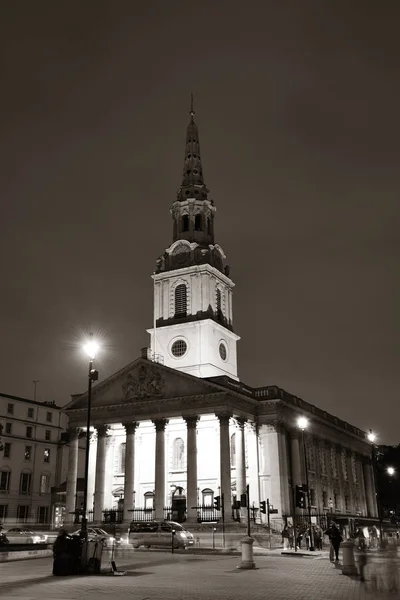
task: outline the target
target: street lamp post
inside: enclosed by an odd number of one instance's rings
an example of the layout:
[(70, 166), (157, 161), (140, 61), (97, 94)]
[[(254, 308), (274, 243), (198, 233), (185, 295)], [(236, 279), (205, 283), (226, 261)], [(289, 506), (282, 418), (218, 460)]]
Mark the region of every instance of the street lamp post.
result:
[(92, 382), (98, 380), (98, 371), (93, 368), (93, 362), (99, 348), (97, 343), (93, 339), (93, 334), (90, 334), (90, 340), (85, 344), (84, 349), (89, 358), (88, 385), (87, 408), (86, 444), (85, 451), (85, 462), (84, 485), (84, 492), (82, 513), (81, 536), (83, 540), (87, 540), (87, 504), (88, 486), (89, 464), (90, 440), (91, 408), (91, 400)]
[(382, 544), (383, 536), (383, 522), (381, 500), (376, 469), (376, 450), (375, 443), (377, 435), (370, 429), (367, 435), (367, 438), (371, 444), (371, 459), (372, 467), (373, 483), (375, 491), (375, 495), (377, 506), (378, 512), (379, 526), (380, 544)]
[(308, 425), (308, 419), (305, 417), (299, 417), (297, 423), (302, 432), (302, 439), (303, 451), (305, 467), (306, 483), (307, 489), (307, 502), (309, 522), (310, 532), (310, 541), (309, 550), (314, 552), (314, 538), (312, 525), (311, 520), (311, 506), (310, 497), (309, 480), (307, 460), (305, 442), (304, 432)]

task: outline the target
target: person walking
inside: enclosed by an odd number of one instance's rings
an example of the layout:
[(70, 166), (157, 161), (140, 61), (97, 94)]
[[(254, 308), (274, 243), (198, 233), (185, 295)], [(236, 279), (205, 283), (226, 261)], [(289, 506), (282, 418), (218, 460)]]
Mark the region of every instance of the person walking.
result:
[(339, 553), (340, 545), (343, 540), (339, 529), (336, 523), (331, 522), (329, 527), (324, 533), (329, 537), (331, 545), (330, 554), (330, 559), (333, 563), (333, 553), (335, 557), (335, 562), (338, 563), (339, 561)]
[(286, 524), (283, 529), (282, 532), (282, 537), (283, 549), (286, 550), (288, 549), (289, 545), (289, 533), (287, 524)]

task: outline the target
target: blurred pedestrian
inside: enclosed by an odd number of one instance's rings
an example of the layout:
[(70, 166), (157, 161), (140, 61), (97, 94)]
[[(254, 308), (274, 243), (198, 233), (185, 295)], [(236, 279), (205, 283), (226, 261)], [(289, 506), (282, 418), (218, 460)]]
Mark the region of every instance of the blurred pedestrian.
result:
[(335, 557), (335, 562), (339, 562), (339, 554), (340, 544), (343, 540), (342, 536), (338, 527), (336, 523), (331, 522), (329, 527), (324, 533), (329, 537), (331, 545), (330, 554), (330, 559), (333, 563), (333, 553)]

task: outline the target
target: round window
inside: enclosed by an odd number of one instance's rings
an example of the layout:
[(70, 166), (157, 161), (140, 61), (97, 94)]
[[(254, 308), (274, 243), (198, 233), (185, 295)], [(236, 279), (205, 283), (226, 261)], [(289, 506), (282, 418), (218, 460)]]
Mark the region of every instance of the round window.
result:
[(222, 360), (225, 361), (227, 358), (227, 350), (225, 344), (221, 342), (219, 346), (219, 353)]
[(181, 339), (176, 341), (172, 344), (171, 351), (174, 357), (181, 357), (186, 353), (187, 349), (187, 345), (185, 341)]

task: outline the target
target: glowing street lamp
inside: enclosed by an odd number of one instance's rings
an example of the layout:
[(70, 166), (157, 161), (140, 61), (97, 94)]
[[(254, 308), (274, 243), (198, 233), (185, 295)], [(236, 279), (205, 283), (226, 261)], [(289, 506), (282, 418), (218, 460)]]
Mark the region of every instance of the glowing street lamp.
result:
[(394, 467), (390, 466), (388, 466), (386, 470), (387, 470), (388, 475), (391, 477), (395, 474), (395, 470)]
[(368, 434), (367, 435), (367, 439), (373, 444), (375, 442), (376, 438), (377, 437), (375, 433), (373, 433), (372, 429), (370, 429)]
[(302, 432), (302, 437), (303, 451), (305, 467), (306, 482), (307, 490), (307, 501), (309, 522), (310, 532), (310, 541), (309, 550), (314, 552), (314, 538), (311, 520), (311, 505), (310, 498), (309, 479), (306, 452), (304, 433), (308, 426), (309, 422), (307, 418), (303, 416), (298, 418), (297, 423)]
[(83, 348), (89, 358), (88, 385), (87, 408), (86, 446), (85, 451), (85, 464), (84, 487), (84, 494), (82, 512), (81, 535), (82, 539), (86, 541), (87, 537), (87, 501), (88, 489), (89, 467), (90, 438), (91, 432), (91, 400), (92, 382), (98, 380), (98, 371), (93, 368), (93, 362), (100, 348), (98, 343), (93, 338), (93, 334), (90, 334), (90, 338)]

